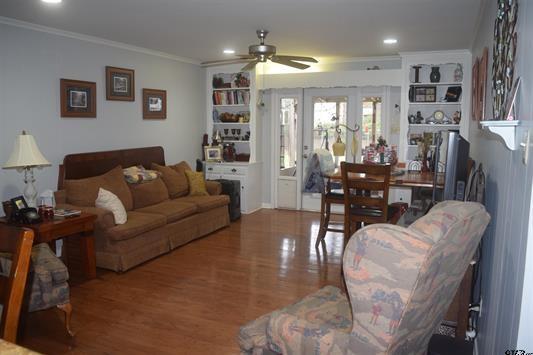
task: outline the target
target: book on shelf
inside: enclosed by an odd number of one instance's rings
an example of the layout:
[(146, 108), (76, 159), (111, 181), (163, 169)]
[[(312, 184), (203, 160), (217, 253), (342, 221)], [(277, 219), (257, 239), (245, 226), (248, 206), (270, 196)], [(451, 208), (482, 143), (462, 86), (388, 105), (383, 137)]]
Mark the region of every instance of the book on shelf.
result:
[(247, 90), (229, 90), (225, 91), (213, 91), (212, 97), (214, 105), (248, 105), (250, 100), (250, 92)]
[(54, 212), (54, 218), (61, 219), (70, 218), (78, 216), (80, 216), (82, 211), (81, 210), (65, 209), (55, 209)]

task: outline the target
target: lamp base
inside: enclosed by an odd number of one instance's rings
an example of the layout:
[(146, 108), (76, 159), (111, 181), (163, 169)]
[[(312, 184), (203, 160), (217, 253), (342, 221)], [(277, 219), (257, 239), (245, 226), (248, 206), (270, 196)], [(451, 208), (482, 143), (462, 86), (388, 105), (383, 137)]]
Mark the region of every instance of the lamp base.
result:
[(29, 207), (37, 207), (36, 204), (37, 191), (34, 184), (35, 180), (33, 170), (34, 169), (30, 167), (26, 167), (24, 170), (24, 177), (25, 187), (23, 193), (25, 199)]

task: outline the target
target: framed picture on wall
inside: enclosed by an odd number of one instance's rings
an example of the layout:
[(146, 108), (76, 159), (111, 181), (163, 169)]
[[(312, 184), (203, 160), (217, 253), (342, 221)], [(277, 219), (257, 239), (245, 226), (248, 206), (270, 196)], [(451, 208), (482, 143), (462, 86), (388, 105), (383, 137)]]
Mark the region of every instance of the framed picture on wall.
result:
[(148, 89), (144, 88), (143, 91), (143, 119), (166, 119), (167, 110), (166, 95), (166, 90)]
[(96, 83), (84, 81), (65, 79), (60, 79), (60, 95), (61, 117), (81, 117), (96, 118)]
[(479, 62), (478, 74), (477, 91), (477, 103), (476, 105), (477, 113), (476, 117), (482, 122), (485, 118), (485, 108), (486, 86), (487, 81), (488, 61), (488, 49), (489, 48), (485, 47), (480, 61)]
[(106, 96), (107, 100), (126, 101), (135, 101), (135, 74), (133, 69), (129, 69), (106, 66)]

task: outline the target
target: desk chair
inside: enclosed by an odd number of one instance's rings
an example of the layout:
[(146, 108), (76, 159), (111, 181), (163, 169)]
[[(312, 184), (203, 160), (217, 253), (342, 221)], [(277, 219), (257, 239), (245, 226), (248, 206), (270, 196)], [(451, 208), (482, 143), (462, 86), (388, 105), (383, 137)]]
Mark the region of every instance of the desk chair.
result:
[[(385, 223), (389, 220), (389, 212), (392, 214), (389, 210), (388, 201), (391, 167), (390, 165), (376, 165), (358, 164), (343, 162), (341, 164), (341, 171), (344, 194), (344, 233), (346, 241), (362, 224)], [(352, 229), (354, 222), (357, 227)], [(361, 174), (367, 174), (361, 178)]]
[(10, 252), (12, 256), (11, 268), (9, 272), (5, 271), (6, 275), (0, 275), (0, 311), (2, 315), (0, 323), (0, 336), (7, 341), (16, 343), (19, 320), (27, 279), (34, 236), (34, 232), (29, 229), (14, 227), (0, 224), (0, 252)]

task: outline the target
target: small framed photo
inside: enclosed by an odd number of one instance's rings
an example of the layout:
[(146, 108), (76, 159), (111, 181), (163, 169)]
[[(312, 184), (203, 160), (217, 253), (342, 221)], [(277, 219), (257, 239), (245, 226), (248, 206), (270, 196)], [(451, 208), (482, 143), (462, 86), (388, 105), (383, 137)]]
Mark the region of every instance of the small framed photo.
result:
[(106, 96), (107, 100), (126, 101), (135, 101), (135, 74), (133, 69), (129, 69), (106, 66)]
[(25, 208), (28, 208), (28, 205), (26, 201), (23, 196), (17, 196), (19, 197), (12, 198), (11, 201), (13, 208), (14, 206), (15, 211), (19, 211)]
[(418, 87), (414, 87), (414, 98), (413, 102), (435, 102), (436, 100), (436, 86), (420, 86)]
[(217, 162), (222, 161), (222, 150), (221, 146), (206, 146), (205, 148), (204, 146), (205, 157), (207, 162)]
[(84, 81), (65, 79), (60, 79), (60, 93), (61, 117), (87, 117), (96, 118), (96, 83)]
[(143, 119), (166, 119), (167, 110), (166, 95), (166, 90), (147, 89), (143, 89)]

